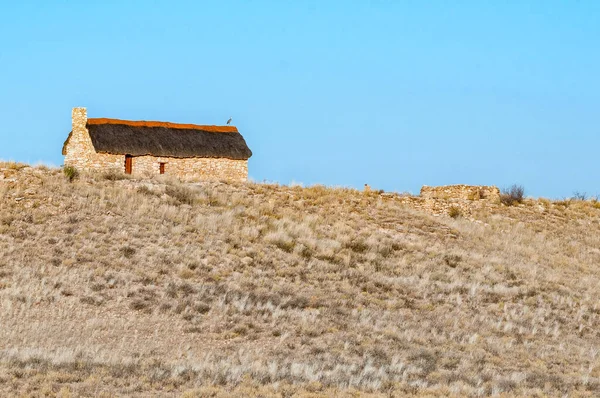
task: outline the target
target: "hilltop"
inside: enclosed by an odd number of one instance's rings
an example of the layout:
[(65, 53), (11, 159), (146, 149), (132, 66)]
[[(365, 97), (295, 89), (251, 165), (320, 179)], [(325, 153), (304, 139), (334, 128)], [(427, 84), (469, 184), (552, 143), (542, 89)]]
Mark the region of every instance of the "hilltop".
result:
[[(197, 397), (254, 396), (484, 396), (494, 394), (509, 396), (599, 396), (600, 384), (600, 205), (590, 201), (556, 201), (529, 199), (514, 207), (490, 201), (462, 201), (463, 215), (450, 216), (420, 207), (418, 198), (319, 186), (309, 188), (247, 183), (212, 183), (183, 184), (167, 179), (130, 179), (118, 174), (82, 175), (70, 183), (61, 170), (0, 162), (0, 395), (40, 396), (176, 396)], [(449, 207), (441, 198), (436, 209)]]

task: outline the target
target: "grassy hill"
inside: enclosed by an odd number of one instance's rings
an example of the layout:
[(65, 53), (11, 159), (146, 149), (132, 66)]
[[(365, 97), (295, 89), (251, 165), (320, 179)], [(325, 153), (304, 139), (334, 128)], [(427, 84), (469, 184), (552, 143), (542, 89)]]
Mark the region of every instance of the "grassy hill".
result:
[(436, 216), (414, 207), (397, 196), (321, 187), (304, 188), (259, 184), (208, 183), (183, 185), (167, 180), (135, 180), (112, 174), (81, 177), (70, 183), (59, 169), (0, 163), (0, 396), (174, 396), (197, 397), (255, 396), (485, 396), (493, 394), (508, 396), (599, 396), (600, 388), (600, 207), (596, 202), (529, 200), (517, 207), (479, 201), (468, 217)]

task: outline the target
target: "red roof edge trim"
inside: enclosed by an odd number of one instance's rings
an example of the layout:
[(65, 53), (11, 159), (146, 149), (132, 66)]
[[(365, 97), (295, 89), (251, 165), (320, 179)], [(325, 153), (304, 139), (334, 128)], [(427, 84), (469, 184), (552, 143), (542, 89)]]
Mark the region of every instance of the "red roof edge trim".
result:
[(90, 125), (111, 124), (115, 124), (132, 126), (137, 127), (161, 127), (177, 129), (184, 129), (199, 130), (213, 132), (233, 133), (238, 132), (237, 128), (233, 126), (199, 125), (152, 121), (134, 121), (114, 119), (104, 118), (89, 118), (86, 123)]

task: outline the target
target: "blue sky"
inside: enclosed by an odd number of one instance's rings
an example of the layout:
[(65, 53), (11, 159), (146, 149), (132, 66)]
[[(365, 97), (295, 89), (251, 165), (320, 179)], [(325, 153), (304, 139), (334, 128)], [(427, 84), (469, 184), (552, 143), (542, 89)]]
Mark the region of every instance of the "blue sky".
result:
[(600, 1), (520, 1), (347, 1), (0, 1), (0, 159), (62, 165), (61, 146), (70, 129), (71, 107), (87, 106), (89, 116), (221, 125), (231, 116), (255, 154), (250, 160), (250, 176), (255, 180), (362, 187), (363, 183), (388, 191), (418, 191), (423, 184), (522, 184), (532, 196), (565, 197), (576, 191), (600, 194), (598, 150), (600, 146)]

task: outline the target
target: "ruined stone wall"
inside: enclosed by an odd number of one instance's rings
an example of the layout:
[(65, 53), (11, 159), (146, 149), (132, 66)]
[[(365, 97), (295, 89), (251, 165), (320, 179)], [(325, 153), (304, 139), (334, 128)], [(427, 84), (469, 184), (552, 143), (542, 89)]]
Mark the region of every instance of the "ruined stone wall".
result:
[(66, 146), (66, 152), (64, 162), (65, 166), (71, 166), (81, 170), (106, 170), (113, 169), (123, 171), (125, 159), (124, 155), (100, 154), (96, 153), (94, 148), (86, 126), (87, 120), (87, 113), (85, 108), (74, 108), (72, 111), (72, 132)]
[(243, 182), (248, 180), (248, 164), (247, 160), (235, 160), (223, 158), (179, 158), (147, 156), (137, 156), (132, 159), (132, 175), (149, 176), (159, 175), (160, 171), (160, 163), (164, 163), (165, 175), (174, 176), (179, 179), (185, 181), (212, 180), (237, 181)]
[(420, 193), (421, 197), (429, 199), (452, 199), (475, 200), (485, 199), (494, 201), (495, 200), (499, 200), (500, 196), (500, 190), (494, 186), (481, 186), (459, 185), (451, 185), (447, 186), (436, 186), (438, 187), (423, 186)]

